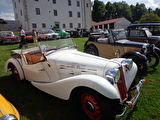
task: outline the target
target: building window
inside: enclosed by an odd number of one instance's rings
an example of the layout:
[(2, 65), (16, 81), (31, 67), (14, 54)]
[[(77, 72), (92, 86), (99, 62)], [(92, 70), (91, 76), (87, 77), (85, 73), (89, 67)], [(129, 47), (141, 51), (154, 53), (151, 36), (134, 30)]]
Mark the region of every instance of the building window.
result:
[(81, 28), (81, 23), (78, 23), (78, 28)]
[(20, 13), (22, 17), (22, 10), (20, 10)]
[(42, 23), (42, 28), (46, 28), (46, 24), (44, 23)]
[(38, 1), (40, 0), (36, 0), (34, 1)]
[(68, 6), (71, 6), (71, 0), (68, 0)]
[(73, 28), (73, 23), (69, 23), (70, 28)]
[(56, 4), (56, 0), (53, 0), (53, 4)]
[(18, 19), (18, 15), (16, 13), (15, 18)]
[(64, 27), (62, 28), (66, 28), (66, 24), (61, 25)]
[(58, 16), (57, 10), (52, 11), (54, 12), (54, 16)]
[(80, 7), (80, 3), (81, 2), (77, 1), (77, 7)]
[(72, 17), (72, 11), (69, 11), (69, 17)]
[(88, 7), (89, 6), (87, 2), (86, 7)]
[(36, 23), (32, 23), (32, 28), (37, 28), (37, 24)]
[(36, 15), (40, 15), (40, 8), (36, 8)]
[(80, 18), (80, 12), (77, 12), (77, 17)]
[(14, 6), (16, 9), (16, 2), (14, 2)]

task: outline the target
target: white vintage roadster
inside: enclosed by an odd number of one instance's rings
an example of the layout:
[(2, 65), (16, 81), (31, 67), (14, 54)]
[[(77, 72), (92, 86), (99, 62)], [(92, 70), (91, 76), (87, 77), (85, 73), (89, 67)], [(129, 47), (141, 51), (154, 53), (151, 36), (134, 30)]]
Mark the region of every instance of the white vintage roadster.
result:
[[(137, 71), (137, 67), (135, 63), (130, 59), (119, 58), (111, 59), (107, 59), (95, 56), (78, 51), (73, 39), (61, 39), (59, 40), (45, 41), (28, 45), (28, 49), (16, 50), (12, 50), (11, 53), (12, 58), (7, 60), (5, 65), (5, 69), (6, 73), (10, 68), (16, 80), (23, 80), (25, 79), (31, 82), (34, 86), (43, 91), (49, 94), (65, 100), (69, 100), (72, 95), (76, 97), (84, 111), (89, 118), (93, 120), (110, 120), (114, 119), (116, 115), (123, 115), (127, 108), (134, 106), (140, 93), (140, 89), (145, 80), (143, 79), (140, 80), (137, 85), (133, 86), (132, 84), (134, 81)], [(131, 97), (130, 92), (133, 88), (136, 92)]]

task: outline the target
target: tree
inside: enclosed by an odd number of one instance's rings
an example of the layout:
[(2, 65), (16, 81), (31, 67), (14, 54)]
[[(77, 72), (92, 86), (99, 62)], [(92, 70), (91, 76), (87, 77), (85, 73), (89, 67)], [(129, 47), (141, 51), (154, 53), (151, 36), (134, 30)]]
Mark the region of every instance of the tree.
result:
[(93, 8), (92, 13), (92, 20), (96, 22), (98, 22), (106, 20), (105, 15), (106, 12), (104, 3), (100, 1), (96, 0), (94, 0)]
[(154, 12), (156, 14), (160, 17), (160, 9), (158, 8), (156, 8)]
[(114, 5), (116, 9), (115, 14), (115, 18), (119, 18), (124, 17), (129, 20), (131, 19), (132, 13), (130, 8), (128, 4), (124, 1), (120, 2), (114, 2), (113, 5)]
[(132, 23), (136, 21), (139, 21), (142, 16), (143, 15), (149, 12), (147, 12), (147, 7), (146, 9), (145, 4), (141, 4), (137, 3), (136, 6), (132, 5), (130, 6), (132, 13), (132, 17), (131, 21)]
[(159, 23), (160, 22), (160, 18), (157, 14), (151, 13), (147, 14), (146, 14), (141, 17), (140, 22), (141, 23)]
[(108, 18), (108, 20), (116, 18), (115, 15), (116, 12), (116, 8), (111, 2), (107, 2), (105, 6), (106, 11), (105, 16), (107, 20)]

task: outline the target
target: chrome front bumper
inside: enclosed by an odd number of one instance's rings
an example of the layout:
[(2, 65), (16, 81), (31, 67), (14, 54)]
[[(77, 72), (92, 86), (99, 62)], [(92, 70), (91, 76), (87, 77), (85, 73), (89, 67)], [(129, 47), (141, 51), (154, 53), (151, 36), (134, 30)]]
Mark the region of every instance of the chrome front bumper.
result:
[(129, 100), (124, 101), (121, 105), (125, 106), (122, 113), (117, 115), (118, 116), (123, 116), (127, 109), (127, 108), (131, 108), (132, 109), (135, 105), (137, 101), (140, 94), (140, 90), (143, 84), (147, 82), (146, 81), (145, 79), (141, 79), (137, 85), (133, 88), (130, 90), (135, 90), (135, 92), (132, 98)]

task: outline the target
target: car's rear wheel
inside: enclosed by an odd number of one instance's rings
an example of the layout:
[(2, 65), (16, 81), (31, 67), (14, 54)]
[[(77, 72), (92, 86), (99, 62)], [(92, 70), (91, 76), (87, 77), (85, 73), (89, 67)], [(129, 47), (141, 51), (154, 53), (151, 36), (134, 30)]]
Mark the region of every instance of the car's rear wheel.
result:
[(156, 52), (152, 52), (146, 55), (148, 62), (148, 67), (154, 68), (155, 67), (159, 64), (159, 57), (157, 53)]
[(95, 91), (91, 90), (80, 90), (79, 93), (79, 99), (80, 105), (85, 114), (92, 120), (114, 120), (115, 118), (116, 109), (114, 109), (111, 102), (110, 102), (106, 99), (104, 99), (104, 97)]
[(15, 79), (19, 81), (20, 81), (20, 75), (18, 69), (13, 65), (12, 64), (11, 69), (12, 73)]
[(98, 56), (98, 52), (96, 48), (95, 47), (91, 45), (92, 46), (90, 46), (86, 48), (85, 48), (84, 52), (87, 53)]

